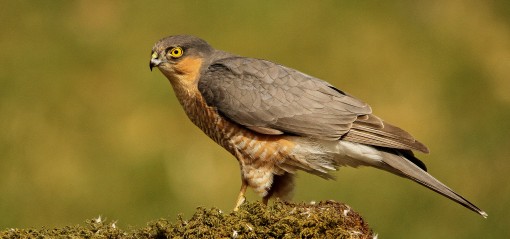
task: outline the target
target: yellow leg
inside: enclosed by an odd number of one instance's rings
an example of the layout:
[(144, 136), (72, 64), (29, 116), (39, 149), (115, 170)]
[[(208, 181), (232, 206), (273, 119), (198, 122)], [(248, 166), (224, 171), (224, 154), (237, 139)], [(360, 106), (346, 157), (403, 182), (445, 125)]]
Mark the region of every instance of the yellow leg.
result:
[(244, 203), (245, 199), (245, 197), (244, 195), (248, 186), (248, 184), (243, 180), (242, 179), (242, 183), (241, 187), (237, 200), (236, 205), (234, 209), (234, 211), (238, 211), (240, 206)]

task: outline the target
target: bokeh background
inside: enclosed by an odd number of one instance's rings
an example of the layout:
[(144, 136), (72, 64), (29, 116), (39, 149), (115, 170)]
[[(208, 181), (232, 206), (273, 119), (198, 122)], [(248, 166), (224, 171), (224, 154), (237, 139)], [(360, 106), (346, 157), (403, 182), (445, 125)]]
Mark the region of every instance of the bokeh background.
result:
[[(193, 34), (201, 37), (217, 48), (243, 55), (272, 60), (324, 79), (371, 104), (377, 115), (406, 129), (430, 147), (431, 155), (418, 155), (428, 166), (432, 174), (488, 212), (489, 218), (485, 219), (414, 183), (377, 170), (344, 168), (336, 173), (338, 181), (326, 181), (300, 172), (294, 201), (306, 201), (334, 199), (348, 204), (361, 213), (378, 234), (385, 238), (510, 238), (510, 186), (509, 181), (510, 160), (510, 1), (503, 1), (341, 1), (104, 1), (98, 0), (56, 1), (0, 1), (0, 229), (74, 225), (99, 215), (118, 222), (121, 227), (137, 227), (162, 216), (174, 220), (179, 212), (188, 218), (197, 206), (217, 207), (227, 212), (233, 208), (240, 184), (238, 165), (235, 159), (214, 143), (188, 121), (163, 75), (157, 71), (151, 73), (148, 66), (152, 46), (159, 38), (174, 34)], [(260, 200), (251, 191), (247, 200)]]

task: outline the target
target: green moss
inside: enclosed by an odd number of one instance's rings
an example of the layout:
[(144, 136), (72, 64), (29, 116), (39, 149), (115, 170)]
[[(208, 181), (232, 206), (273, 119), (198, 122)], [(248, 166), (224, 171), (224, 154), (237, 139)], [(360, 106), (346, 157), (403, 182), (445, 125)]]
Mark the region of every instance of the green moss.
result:
[(238, 212), (225, 213), (215, 208), (199, 208), (190, 219), (186, 221), (180, 214), (175, 222), (171, 222), (165, 219), (161, 219), (151, 222), (145, 227), (127, 232), (116, 227), (115, 223), (103, 221), (99, 218), (86, 221), (87, 226), (70, 226), (52, 229), (8, 229), (0, 232), (0, 238), (191, 238), (321, 238), (373, 238), (373, 232), (359, 214), (350, 209), (347, 205), (331, 201), (312, 204), (298, 203), (290, 203), (277, 201), (270, 206), (266, 206), (260, 203), (245, 203)]

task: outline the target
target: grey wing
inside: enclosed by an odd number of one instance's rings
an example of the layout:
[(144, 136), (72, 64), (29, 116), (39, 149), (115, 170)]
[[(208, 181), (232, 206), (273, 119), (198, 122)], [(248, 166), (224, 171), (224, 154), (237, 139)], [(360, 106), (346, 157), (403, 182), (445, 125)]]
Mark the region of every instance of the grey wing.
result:
[(386, 122), (374, 115), (371, 114), (359, 116), (353, 124), (350, 131), (345, 134), (342, 139), (348, 141), (383, 147), (411, 150), (417, 150), (425, 153), (429, 152), (428, 148), (407, 132), (397, 127)]
[(213, 62), (202, 74), (198, 86), (208, 105), (216, 107), (220, 113), (237, 123), (261, 133), (272, 134), (286, 133), (328, 140), (337, 140), (350, 130), (354, 121), (361, 115), (371, 114), (371, 109), (369, 105), (335, 88), (326, 82), (294, 70), (268, 61), (250, 58), (232, 57)]

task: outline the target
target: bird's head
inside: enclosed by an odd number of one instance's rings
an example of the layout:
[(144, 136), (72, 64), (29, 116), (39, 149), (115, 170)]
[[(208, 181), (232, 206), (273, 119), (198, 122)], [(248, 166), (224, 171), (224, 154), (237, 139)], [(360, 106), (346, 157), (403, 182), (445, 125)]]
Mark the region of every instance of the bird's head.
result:
[(203, 64), (215, 50), (205, 41), (196, 37), (188, 35), (176, 35), (163, 38), (156, 43), (152, 49), (150, 64), (150, 69), (157, 67), (172, 83), (173, 81), (186, 79), (195, 81)]

